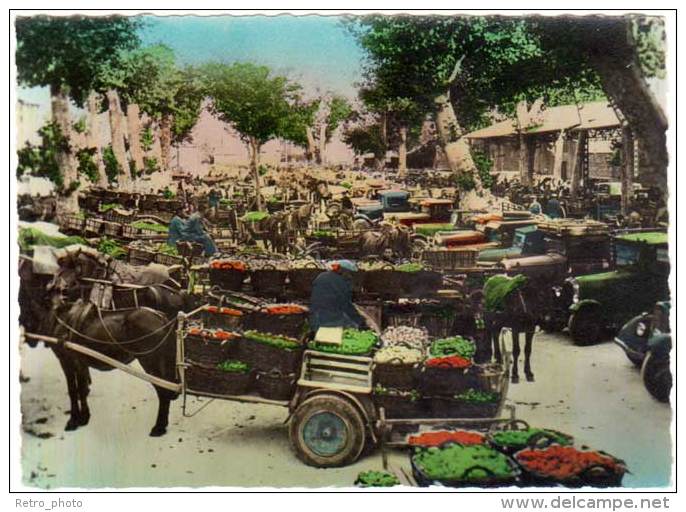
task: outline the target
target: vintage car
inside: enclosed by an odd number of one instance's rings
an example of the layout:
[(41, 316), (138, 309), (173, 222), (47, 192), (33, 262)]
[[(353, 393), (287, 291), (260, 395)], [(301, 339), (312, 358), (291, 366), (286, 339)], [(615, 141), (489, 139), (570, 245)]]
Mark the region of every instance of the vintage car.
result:
[(355, 209), (355, 219), (366, 219), (369, 223), (383, 219), (385, 213), (411, 212), (411, 205), (409, 201), (410, 194), (406, 191), (394, 190), (378, 191), (378, 200), (371, 200), (363, 202), (359, 202)]
[(672, 343), (669, 321), (670, 303), (662, 301), (657, 303), (651, 312), (645, 312), (635, 317), (625, 324), (615, 338), (615, 343), (621, 347), (631, 362), (641, 369), (641, 376), (648, 391), (657, 399), (661, 401), (668, 401), (672, 383), (672, 377), (670, 369), (670, 354)]
[(544, 234), (534, 225), (530, 225), (523, 227), (517, 228), (514, 233), (512, 244), (510, 247), (487, 249), (480, 252), (478, 257), (478, 261), (483, 262), (498, 262), (504, 259), (511, 258), (517, 258), (523, 256), (545, 254)]
[(622, 234), (614, 237), (614, 270), (595, 274), (581, 275), (568, 279), (566, 285), (572, 288), (573, 303), (570, 308), (569, 329), (573, 341), (578, 345), (588, 345), (598, 342), (608, 330), (615, 330), (636, 315), (652, 307), (655, 302), (669, 299), (669, 290), (668, 279), (670, 271), (667, 234), (663, 232), (652, 231)]

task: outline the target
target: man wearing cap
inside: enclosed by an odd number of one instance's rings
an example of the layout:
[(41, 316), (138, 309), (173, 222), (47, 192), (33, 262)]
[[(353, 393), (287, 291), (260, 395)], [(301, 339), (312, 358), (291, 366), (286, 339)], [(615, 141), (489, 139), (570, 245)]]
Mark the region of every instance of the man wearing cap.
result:
[(356, 265), (348, 260), (341, 260), (331, 264), (331, 270), (322, 273), (314, 279), (310, 302), (310, 328), (314, 333), (321, 327), (332, 327), (359, 328), (365, 324), (363, 317), (359, 314), (352, 302), (352, 274), (357, 271)]

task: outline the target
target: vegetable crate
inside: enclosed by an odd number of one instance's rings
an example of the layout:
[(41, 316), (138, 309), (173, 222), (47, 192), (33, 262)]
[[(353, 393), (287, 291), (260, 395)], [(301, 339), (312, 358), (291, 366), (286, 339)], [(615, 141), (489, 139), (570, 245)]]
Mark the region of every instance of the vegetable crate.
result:
[(155, 258), (155, 252), (137, 247), (129, 247), (129, 263), (136, 265), (146, 265), (152, 262)]
[(104, 231), (104, 235), (112, 237), (118, 237), (121, 233), (122, 226), (119, 222), (103, 221)]
[(204, 393), (209, 393), (219, 395), (243, 395), (251, 390), (255, 381), (255, 372), (239, 373), (231, 373), (223, 371), (211, 365), (207, 365), (192, 363), (186, 370), (186, 384), (189, 390)]
[(154, 262), (157, 263), (168, 266), (179, 265), (185, 265), (185, 259), (181, 256), (166, 254), (159, 252), (154, 255)]
[(429, 266), (435, 270), (451, 271), (466, 268), (475, 267), (478, 251), (473, 249), (461, 249), (457, 250), (443, 249), (438, 250), (427, 250), (422, 253), (422, 260)]
[(122, 212), (122, 211), (115, 208), (107, 211), (104, 215), (105, 219), (112, 222), (123, 223), (130, 223), (134, 218), (133, 214), (127, 214)]
[(79, 233), (83, 231), (85, 223), (85, 218), (78, 215), (72, 214), (66, 214), (62, 219), (60, 224), (61, 228), (65, 231), (79, 232)]
[(134, 239), (138, 238), (141, 234), (141, 230), (135, 227), (130, 224), (124, 224), (122, 227), (122, 237), (130, 239)]
[(88, 218), (85, 223), (84, 230), (85, 234), (90, 234), (99, 235), (103, 229), (104, 223), (104, 219), (94, 218)]
[(369, 394), (372, 390), (372, 359), (368, 357), (327, 353), (311, 350), (306, 350), (303, 355), (303, 359), (300, 377), (298, 381), (299, 386), (314, 388), (332, 389), (357, 393)]

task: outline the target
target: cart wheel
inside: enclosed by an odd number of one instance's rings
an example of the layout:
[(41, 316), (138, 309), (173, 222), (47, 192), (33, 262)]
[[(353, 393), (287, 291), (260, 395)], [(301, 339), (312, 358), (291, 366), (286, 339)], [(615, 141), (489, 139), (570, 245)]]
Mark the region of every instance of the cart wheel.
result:
[(661, 402), (668, 402), (672, 386), (672, 377), (670, 369), (670, 358), (655, 356), (652, 352), (648, 352), (643, 362), (641, 370), (641, 376), (646, 388), (653, 397)]
[(578, 346), (585, 346), (597, 343), (601, 339), (602, 323), (601, 319), (597, 312), (596, 308), (590, 307), (585, 307), (573, 313), (569, 320), (569, 331), (573, 341)]
[(320, 395), (309, 399), (302, 403), (296, 410), (290, 422), (289, 433), (291, 444), (298, 458), (308, 465), (319, 467), (331, 467), (344, 466), (356, 461), (364, 447), (366, 434), (362, 416), (354, 406), (344, 399), (333, 395)]

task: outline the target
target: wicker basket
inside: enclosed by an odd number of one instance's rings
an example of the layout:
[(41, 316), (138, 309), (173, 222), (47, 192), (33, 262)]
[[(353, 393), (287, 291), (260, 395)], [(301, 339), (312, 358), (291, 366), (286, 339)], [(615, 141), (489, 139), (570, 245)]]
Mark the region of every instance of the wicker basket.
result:
[(207, 339), (197, 336), (186, 336), (184, 340), (184, 356), (187, 361), (205, 366), (214, 367), (224, 361), (233, 357), (235, 350), (237, 339), (223, 341)]
[(382, 269), (380, 270), (374, 270), (363, 272), (364, 280), (363, 287), (366, 292), (380, 295), (384, 297), (396, 297), (402, 295), (404, 273), (393, 270)]
[(282, 315), (270, 314), (259, 311), (244, 314), (242, 324), (245, 329), (253, 330), (298, 339), (303, 335), (306, 328), (307, 320), (307, 313)]
[(494, 418), (498, 411), (498, 402), (480, 403), (472, 403), (459, 400), (449, 397), (443, 397), (437, 396), (430, 399), (430, 416), (437, 418)]
[(254, 368), (260, 371), (278, 371), (284, 374), (296, 373), (299, 370), (303, 352), (301, 349), (295, 350), (286, 350), (262, 343), (246, 338), (240, 338), (237, 347), (237, 359), (247, 362)]
[(441, 287), (442, 283), (442, 275), (437, 272), (424, 270), (415, 272), (403, 272), (405, 274), (401, 280), (401, 287), (404, 295), (410, 297), (422, 297), (427, 295), (433, 293)]
[(442, 338), (450, 336), (452, 333), (455, 319), (452, 317), (441, 316), (433, 314), (428, 314), (424, 313), (421, 317), (420, 323), (428, 332), (429, 336), (433, 337)]
[(478, 255), (478, 251), (473, 249), (461, 249), (457, 250), (443, 249), (437, 250), (427, 250), (422, 253), (422, 260), (435, 270), (456, 270), (462, 268), (469, 268), (476, 266), (476, 260)]
[(202, 321), (204, 326), (210, 328), (214, 328), (227, 329), (231, 330), (243, 327), (243, 316), (225, 314), (217, 312), (215, 313), (210, 311), (204, 310), (201, 315)]
[(129, 247), (129, 263), (136, 265), (146, 265), (152, 262), (155, 258), (155, 252), (149, 250), (136, 247)]
[(257, 379), (256, 388), (259, 394), (264, 398), (283, 401), (288, 400), (292, 397), (295, 389), (297, 378), (297, 373), (285, 374), (278, 371), (272, 371), (268, 372), (258, 372)]
[(234, 373), (226, 372), (210, 366), (196, 364), (192, 364), (186, 371), (186, 387), (192, 391), (210, 393), (220, 395), (243, 395), (250, 391), (253, 386), (255, 380), (255, 376), (254, 372), (240, 373)]
[(475, 466), (468, 469), (460, 480), (432, 480), (415, 462), (414, 455), (411, 459), (412, 474), (419, 487), (429, 487), (435, 485), (454, 488), (469, 487), (489, 488), (510, 486), (515, 485), (519, 482), (521, 475), (521, 471), (515, 462), (509, 459), (508, 460), (512, 470), (512, 475), (505, 477), (499, 477), (491, 476), (484, 478), (483, 477), (471, 476), (477, 471), (490, 473), (490, 471), (480, 466)]
[(264, 269), (255, 270), (250, 273), (251, 283), (253, 289), (259, 296), (279, 296), (285, 294), (285, 285), (288, 274), (288, 271), (269, 268), (262, 268)]
[(179, 265), (185, 265), (185, 259), (181, 256), (171, 255), (158, 252), (154, 257), (154, 262), (160, 264), (168, 266)]
[(86, 219), (84, 227), (84, 233), (90, 234), (99, 235), (103, 228), (104, 224), (104, 220), (97, 218), (91, 218)]
[(373, 373), (375, 383), (385, 388), (391, 388), (401, 390), (411, 390), (417, 388), (419, 364), (417, 363), (408, 364), (388, 362), (389, 363), (375, 363)]
[(139, 237), (141, 233), (140, 229), (135, 227), (130, 224), (122, 224), (122, 237), (130, 239), (135, 239)]
[(122, 213), (121, 210), (115, 209), (111, 209), (104, 213), (104, 218), (109, 221), (113, 222), (124, 223), (129, 223), (134, 219), (133, 213), (129, 214)]
[(427, 417), (428, 410), (426, 401), (420, 398), (414, 400), (408, 395), (388, 393), (382, 394), (373, 394), (373, 401), (378, 408), (383, 407), (385, 411), (385, 416), (389, 418), (420, 418)]
[(424, 366), (418, 373), (418, 382), (419, 388), (423, 395), (431, 396), (440, 395), (452, 396), (468, 389), (477, 387), (476, 380), (468, 368), (454, 368), (428, 367)]
[(417, 328), (420, 327), (421, 313), (416, 311), (398, 310), (390, 309), (384, 313), (385, 321), (384, 326), (389, 327), (408, 326)]
[(290, 291), (294, 293), (295, 296), (303, 298), (311, 295), (313, 282), (316, 277), (325, 271), (324, 269), (313, 267), (315, 268), (304, 268), (291, 270), (288, 275), (289, 277), (289, 283), (288, 287)]
[(209, 279), (212, 286), (217, 286), (224, 290), (228, 290), (237, 291), (241, 290), (244, 282), (246, 273), (235, 269), (223, 269), (209, 268)]
[(103, 225), (104, 227), (104, 235), (112, 237), (117, 237), (121, 235), (122, 226), (119, 222), (104, 221)]

